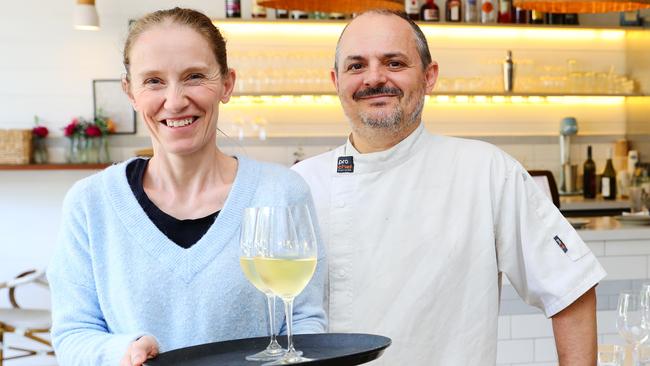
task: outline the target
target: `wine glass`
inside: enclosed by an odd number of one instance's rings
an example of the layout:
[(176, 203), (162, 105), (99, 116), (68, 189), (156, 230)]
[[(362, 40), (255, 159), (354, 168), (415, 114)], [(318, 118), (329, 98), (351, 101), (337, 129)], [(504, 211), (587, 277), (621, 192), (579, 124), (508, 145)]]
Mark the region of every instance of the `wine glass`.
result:
[(263, 366), (292, 364), (299, 362), (310, 361), (310, 359), (302, 357), (300, 351), (295, 350), (292, 339), (292, 326), (293, 300), (307, 285), (314, 273), (317, 262), (317, 255), (316, 238), (311, 217), (307, 206), (291, 206), (289, 207), (264, 207), (259, 210), (256, 230), (260, 240), (259, 245), (260, 249), (254, 259), (254, 266), (262, 281), (274, 294), (282, 299), (285, 305), (288, 345), (286, 354), (277, 361), (265, 364)]
[(240, 239), (240, 265), (245, 276), (257, 289), (265, 294), (267, 299), (268, 317), (269, 322), (270, 342), (266, 349), (255, 354), (246, 356), (246, 359), (250, 361), (270, 361), (279, 359), (284, 355), (285, 351), (277, 342), (274, 326), (275, 302), (275, 297), (271, 291), (267, 288), (260, 278), (254, 267), (253, 259), (256, 254), (256, 225), (259, 208), (246, 208), (243, 215)]
[(650, 334), (650, 326), (648, 318), (648, 312), (644, 307), (640, 293), (636, 292), (625, 291), (619, 294), (617, 320), (617, 328), (620, 334), (633, 348), (633, 365), (638, 365), (638, 353), (639, 345), (647, 340)]

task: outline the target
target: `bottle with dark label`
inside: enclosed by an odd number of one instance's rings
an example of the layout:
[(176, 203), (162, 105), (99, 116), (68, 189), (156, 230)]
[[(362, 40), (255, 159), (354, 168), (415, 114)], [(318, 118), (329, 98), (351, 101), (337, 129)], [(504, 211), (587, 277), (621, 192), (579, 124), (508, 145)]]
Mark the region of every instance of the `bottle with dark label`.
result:
[(446, 11), (446, 15), (445, 20), (448, 22), (461, 22), (462, 19), (461, 2), (460, 0), (447, 0), (445, 5)]
[(530, 23), (533, 24), (544, 24), (544, 20), (545, 18), (544, 13), (536, 10), (533, 10), (531, 14)]
[(420, 10), (420, 19), (424, 21), (432, 22), (436, 22), (440, 21), (440, 13), (438, 7), (433, 0), (427, 0), (422, 6)]
[(512, 13), (512, 0), (499, 0), (498, 23), (512, 23), (513, 18)]
[(497, 19), (497, 10), (494, 4), (496, 0), (480, 0), (480, 23), (496, 23)]
[(229, 18), (241, 18), (241, 5), (240, 0), (226, 0), (225, 3), (226, 17)]
[(415, 20), (420, 20), (420, 9), (419, 0), (405, 0), (405, 12), (410, 19)]
[(464, 17), (465, 22), (471, 23), (475, 23), (478, 22), (478, 15), (477, 0), (464, 0), (463, 9), (464, 7)]
[(275, 11), (276, 15), (276, 19), (285, 19), (289, 18), (289, 11), (285, 9), (276, 9)]
[(588, 145), (587, 152), (587, 159), (584, 163), (583, 168), (583, 198), (596, 198), (596, 168), (595, 163), (592, 158), (592, 147)]
[(252, 9), (251, 14), (252, 18), (266, 18), (267, 16), (267, 11), (265, 7), (258, 5), (258, 0), (252, 0)]
[(613, 166), (612, 159), (612, 150), (610, 147), (609, 151), (605, 169), (602, 174), (601, 179), (601, 194), (604, 199), (612, 200), (616, 199), (617, 194), (617, 190), (616, 173)]

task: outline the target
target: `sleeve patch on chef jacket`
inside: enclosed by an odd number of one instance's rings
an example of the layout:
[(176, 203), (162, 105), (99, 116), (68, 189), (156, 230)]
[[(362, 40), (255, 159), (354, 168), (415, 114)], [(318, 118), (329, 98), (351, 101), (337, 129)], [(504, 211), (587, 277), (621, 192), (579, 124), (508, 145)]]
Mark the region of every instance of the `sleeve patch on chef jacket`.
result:
[(563, 251), (565, 253), (567, 253), (568, 249), (561, 239), (560, 240), (559, 236), (555, 236), (554, 239), (555, 241), (558, 245)]
[(340, 156), (342, 157), (338, 157), (337, 164), (337, 173), (352, 173), (354, 170), (353, 156)]

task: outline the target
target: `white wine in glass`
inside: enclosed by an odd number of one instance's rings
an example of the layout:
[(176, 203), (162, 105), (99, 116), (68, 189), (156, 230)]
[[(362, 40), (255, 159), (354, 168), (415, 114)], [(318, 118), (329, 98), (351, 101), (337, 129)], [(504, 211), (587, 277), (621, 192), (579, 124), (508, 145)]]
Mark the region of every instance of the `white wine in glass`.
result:
[(245, 276), (252, 285), (266, 295), (269, 321), (270, 342), (266, 349), (255, 354), (247, 356), (246, 359), (250, 361), (271, 361), (279, 359), (285, 354), (285, 350), (280, 346), (276, 339), (274, 319), (275, 309), (275, 297), (272, 293), (260, 278), (255, 268), (253, 259), (258, 250), (256, 232), (258, 214), (259, 208), (246, 208), (243, 215), (240, 239), (240, 265)]
[(285, 305), (285, 309), (288, 343), (287, 351), (283, 357), (276, 361), (264, 364), (263, 366), (282, 365), (310, 361), (310, 359), (302, 357), (300, 351), (295, 350), (292, 337), (292, 326), (293, 304), (294, 299), (308, 284), (315, 271), (317, 260), (317, 248), (316, 237), (309, 210), (306, 205), (285, 207), (270, 207), (260, 208), (258, 213), (257, 230), (260, 240), (260, 249), (254, 259), (255, 269), (265, 286), (282, 299)]
[(282, 298), (294, 298), (305, 288), (313, 275), (315, 270), (317, 261), (316, 258), (294, 259), (273, 258), (263, 257), (254, 257), (254, 265), (257, 270), (262, 286), (266, 286), (269, 289), (276, 295)]

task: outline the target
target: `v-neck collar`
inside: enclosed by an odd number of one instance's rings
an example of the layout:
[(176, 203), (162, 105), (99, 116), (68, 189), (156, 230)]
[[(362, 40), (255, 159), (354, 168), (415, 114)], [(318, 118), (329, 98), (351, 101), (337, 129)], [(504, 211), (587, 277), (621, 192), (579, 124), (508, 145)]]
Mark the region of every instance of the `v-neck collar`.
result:
[(110, 198), (115, 213), (131, 236), (135, 239), (133, 244), (138, 245), (171, 271), (178, 274), (186, 283), (191, 282), (195, 275), (208, 265), (229, 243), (238, 242), (234, 236), (239, 232), (244, 208), (249, 206), (257, 187), (257, 182), (256, 178), (259, 174), (259, 165), (244, 157), (237, 156), (238, 164), (236, 176), (223, 208), (215, 221), (203, 237), (190, 248), (184, 249), (173, 242), (162, 233), (148, 217), (136, 199), (128, 183), (126, 175), (126, 167), (132, 159), (109, 168), (103, 178), (103, 185)]

